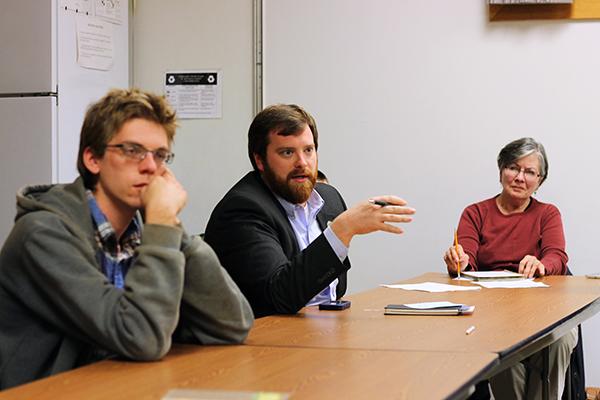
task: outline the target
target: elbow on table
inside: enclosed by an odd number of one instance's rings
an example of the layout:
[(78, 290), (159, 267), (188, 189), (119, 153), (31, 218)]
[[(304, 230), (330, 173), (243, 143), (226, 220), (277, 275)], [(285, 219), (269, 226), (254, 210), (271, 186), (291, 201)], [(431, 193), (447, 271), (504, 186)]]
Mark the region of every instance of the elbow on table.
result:
[(162, 359), (167, 354), (171, 347), (171, 338), (160, 339), (155, 337), (154, 338), (143, 340), (137, 340), (126, 349), (124, 356), (132, 360), (139, 361), (156, 361)]
[(240, 319), (228, 320), (222, 320), (215, 323), (213, 327), (195, 335), (195, 340), (201, 344), (210, 345), (219, 344), (217, 345), (241, 344), (245, 341), (253, 324), (254, 320), (253, 314), (251, 312)]
[(306, 304), (310, 299), (305, 299), (304, 293), (299, 293), (292, 289), (283, 289), (276, 287), (269, 287), (266, 291), (266, 298), (263, 303), (266, 313), (254, 312), (261, 316), (275, 314), (290, 315), (297, 314)]
[(275, 313), (275, 314), (286, 315), (293, 315), (298, 313), (305, 305), (305, 303), (297, 304), (290, 304), (283, 302), (279, 302), (274, 305)]
[(252, 326), (253, 326), (254, 318), (252, 315), (250, 318), (246, 318), (239, 320), (234, 323), (230, 324), (230, 329), (227, 330), (227, 334), (223, 337), (224, 343), (235, 344), (242, 344), (246, 339)]

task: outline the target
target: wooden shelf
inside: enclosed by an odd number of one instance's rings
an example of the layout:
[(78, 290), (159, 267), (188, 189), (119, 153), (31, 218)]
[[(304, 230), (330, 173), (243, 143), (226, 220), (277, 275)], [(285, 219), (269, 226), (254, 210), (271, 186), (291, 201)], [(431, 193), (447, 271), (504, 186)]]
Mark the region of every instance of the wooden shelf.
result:
[(600, 0), (574, 0), (573, 4), (539, 4), (533, 5), (529, 4), (525, 5), (516, 4), (506, 5), (489, 5), (489, 21), (495, 21), (528, 20), (546, 20), (569, 19), (577, 20), (594, 19), (600, 19)]

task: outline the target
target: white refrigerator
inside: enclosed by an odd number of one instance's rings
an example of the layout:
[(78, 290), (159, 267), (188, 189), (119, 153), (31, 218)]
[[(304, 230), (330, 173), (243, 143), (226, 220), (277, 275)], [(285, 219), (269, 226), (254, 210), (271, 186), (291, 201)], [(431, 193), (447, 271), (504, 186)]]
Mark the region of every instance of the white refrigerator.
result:
[(15, 192), (23, 185), (45, 183), (70, 182), (77, 176), (76, 163), (80, 129), (87, 106), (114, 87), (128, 87), (130, 81), (129, 56), (129, 0), (1, 0), (0, 12), (0, 171), (2, 175), (0, 195), (0, 247), (12, 227), (15, 214)]

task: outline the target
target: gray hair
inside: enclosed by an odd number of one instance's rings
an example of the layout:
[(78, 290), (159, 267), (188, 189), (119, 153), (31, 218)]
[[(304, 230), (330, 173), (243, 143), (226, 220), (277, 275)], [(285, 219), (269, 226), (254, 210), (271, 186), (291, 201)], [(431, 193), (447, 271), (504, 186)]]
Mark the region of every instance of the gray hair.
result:
[(522, 158), (533, 154), (537, 154), (539, 160), (540, 168), (539, 172), (541, 177), (540, 186), (546, 179), (548, 174), (549, 166), (545, 150), (543, 145), (532, 138), (526, 137), (508, 143), (500, 152), (497, 159), (498, 166), (500, 171)]

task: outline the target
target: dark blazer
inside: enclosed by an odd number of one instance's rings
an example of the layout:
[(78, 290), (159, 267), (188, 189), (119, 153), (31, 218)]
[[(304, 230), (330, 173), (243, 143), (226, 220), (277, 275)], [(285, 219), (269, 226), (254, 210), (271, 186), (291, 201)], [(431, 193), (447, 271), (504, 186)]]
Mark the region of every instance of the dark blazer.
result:
[[(345, 292), (347, 284), (346, 271), (351, 267), (348, 258), (342, 264), (323, 234), (313, 241), (304, 251), (300, 252), (295, 234), (284, 210), (257, 172), (249, 173), (233, 186), (212, 212), (205, 234), (205, 241), (214, 249), (223, 265), (249, 301), (256, 317), (274, 314), (294, 314), (336, 278), (338, 278), (337, 295), (339, 299)], [(317, 183), (316, 188), (326, 203), (316, 217), (322, 230), (338, 215), (347, 208), (338, 190), (329, 185)]]

